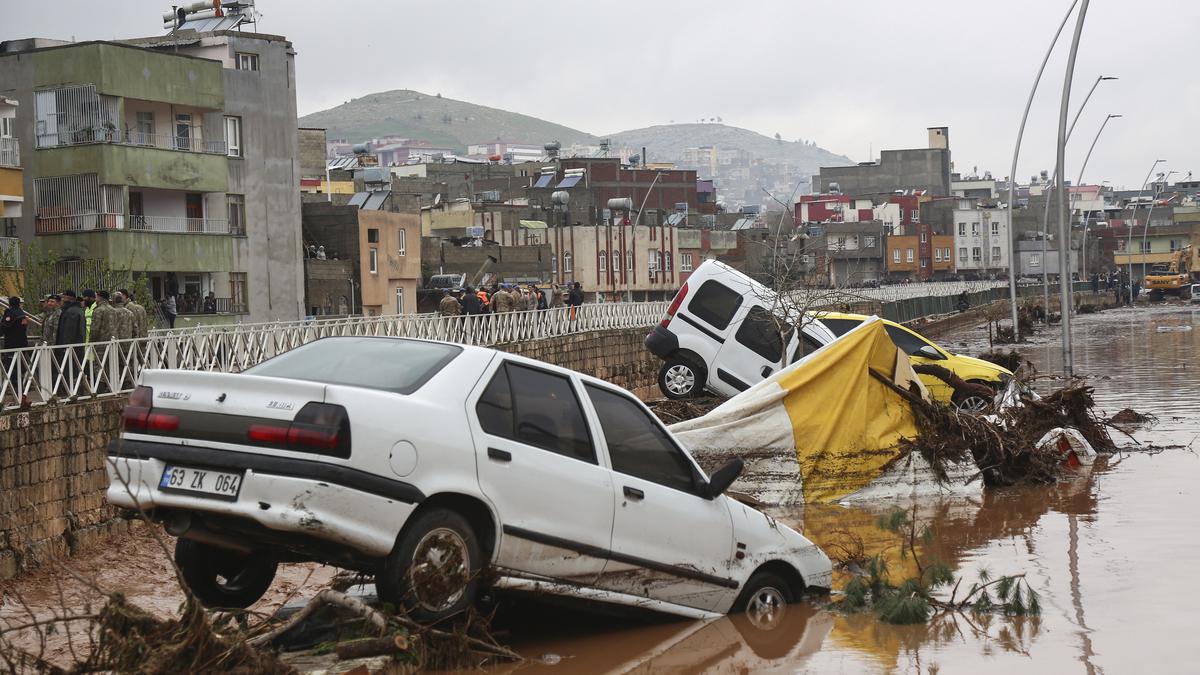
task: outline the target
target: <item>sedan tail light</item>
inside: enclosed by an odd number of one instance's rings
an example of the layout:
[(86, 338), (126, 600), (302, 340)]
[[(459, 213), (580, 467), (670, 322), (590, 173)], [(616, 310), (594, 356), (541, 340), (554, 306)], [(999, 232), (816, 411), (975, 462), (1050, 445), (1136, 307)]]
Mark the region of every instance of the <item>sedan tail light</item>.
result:
[(167, 433), (176, 431), (179, 427), (179, 416), (172, 414), (153, 411), (153, 388), (146, 386), (139, 386), (131, 393), (127, 404), (122, 412), (123, 428), (127, 431), (150, 433), (158, 432)]
[(351, 440), (348, 416), (343, 406), (309, 401), (297, 414), (291, 423), (265, 424), (255, 424), (248, 429), (247, 437), (257, 445), (273, 446), (300, 452), (312, 452), (345, 459), (350, 458)]

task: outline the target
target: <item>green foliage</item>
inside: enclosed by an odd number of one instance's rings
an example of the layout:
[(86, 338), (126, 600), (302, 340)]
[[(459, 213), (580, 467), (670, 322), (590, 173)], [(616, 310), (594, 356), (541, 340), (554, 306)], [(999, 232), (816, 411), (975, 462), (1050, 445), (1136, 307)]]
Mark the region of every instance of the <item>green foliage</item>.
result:
[(884, 595), (876, 601), (875, 608), (881, 620), (886, 623), (899, 624), (914, 624), (927, 622), (932, 610), (929, 603), (928, 589), (916, 579), (908, 579), (900, 587)]
[(856, 611), (866, 608), (868, 597), (872, 590), (870, 585), (860, 576), (856, 576), (849, 582), (844, 590), (844, 599), (842, 605), (846, 610)]
[(43, 248), (37, 241), (26, 246), (0, 250), (0, 267), (11, 266), (19, 258), (24, 279), (17, 279), (17, 293), (32, 303), (48, 294), (55, 293), (70, 287), (78, 291), (87, 288), (111, 290), (122, 287), (128, 287), (142, 305), (149, 301), (149, 282), (145, 268), (141, 269), (132, 258), (122, 264), (105, 259), (62, 259), (54, 252)]

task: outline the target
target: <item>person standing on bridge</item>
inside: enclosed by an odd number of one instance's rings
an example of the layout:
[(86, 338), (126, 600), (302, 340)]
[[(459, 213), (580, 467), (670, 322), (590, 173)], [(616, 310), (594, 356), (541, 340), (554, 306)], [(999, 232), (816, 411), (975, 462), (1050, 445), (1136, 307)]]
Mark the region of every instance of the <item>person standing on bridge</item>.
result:
[(144, 307), (136, 302), (131, 292), (126, 287), (119, 290), (124, 299), (123, 306), (131, 312), (133, 316), (133, 338), (143, 338), (148, 337), (148, 316)]
[(82, 366), (84, 346), (87, 334), (86, 318), (84, 310), (78, 301), (75, 290), (64, 290), (61, 295), (62, 309), (59, 318), (55, 340), (56, 350), (56, 363), (64, 383), (73, 382)]
[(112, 310), (113, 324), (113, 335), (115, 339), (122, 340), (130, 339), (134, 336), (133, 332), (134, 318), (132, 311), (125, 307), (125, 297), (120, 291), (116, 291), (112, 296), (111, 301), (106, 305)]
[(579, 307), (581, 307), (584, 301), (584, 294), (580, 282), (577, 281), (572, 284), (568, 293), (567, 303), (570, 307), (570, 319), (574, 321), (577, 317)]
[(493, 310), (497, 314), (513, 312), (514, 299), (508, 290), (508, 284), (502, 284), (500, 288), (496, 290), (491, 299)]
[(8, 350), (20, 349), (28, 346), (27, 327), (29, 323), (29, 318), (22, 308), (22, 301), (20, 297), (14, 296), (9, 298), (7, 308), (0, 319), (0, 335), (2, 335), (5, 351), (0, 361), (5, 371), (10, 373), (10, 380), (14, 398), (19, 404), (21, 400), (21, 367), (13, 365), (13, 360), (21, 358), (18, 354)]
[(47, 346), (53, 346), (56, 342), (58, 325), (62, 310), (59, 306), (60, 295), (51, 294), (46, 297), (43, 303), (43, 312), (41, 317), (42, 327), (42, 335), (43, 343)]
[(458, 300), (451, 294), (449, 289), (443, 289), (443, 296), (439, 304), (438, 310), (439, 316), (456, 316), (460, 314), (462, 308)]
[(468, 315), (477, 315), (483, 312), (482, 304), (479, 297), (471, 286), (466, 286), (464, 290), (461, 300), (463, 312)]

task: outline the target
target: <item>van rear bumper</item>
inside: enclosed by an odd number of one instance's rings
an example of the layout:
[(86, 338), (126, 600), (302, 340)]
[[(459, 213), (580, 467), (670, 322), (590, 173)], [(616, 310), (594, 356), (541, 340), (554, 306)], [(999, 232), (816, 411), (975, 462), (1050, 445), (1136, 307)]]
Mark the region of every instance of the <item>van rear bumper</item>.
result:
[(679, 344), (677, 336), (668, 329), (658, 324), (646, 337), (644, 341), (645, 346), (654, 354), (659, 357), (665, 359), (671, 354), (678, 350)]

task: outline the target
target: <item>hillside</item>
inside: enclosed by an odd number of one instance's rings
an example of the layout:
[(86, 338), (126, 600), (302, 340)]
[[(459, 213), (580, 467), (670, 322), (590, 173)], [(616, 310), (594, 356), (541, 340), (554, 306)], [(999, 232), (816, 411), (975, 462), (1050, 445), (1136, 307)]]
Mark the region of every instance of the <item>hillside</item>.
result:
[(778, 140), (749, 130), (716, 123), (696, 124), (683, 124), (662, 125), (620, 132), (610, 136), (614, 147), (646, 148), (650, 161), (677, 161), (686, 147), (713, 146), (719, 149), (741, 149), (758, 158), (789, 161), (802, 173), (816, 173), (820, 166), (850, 165), (854, 163), (851, 159), (805, 142)]
[(426, 140), (435, 146), (447, 146), (464, 151), (467, 145), (498, 139), (513, 143), (542, 144), (558, 139), (564, 146), (576, 143), (595, 143), (594, 137), (581, 131), (526, 115), (410, 90), (395, 90), (369, 94), (330, 109), (310, 114), (299, 119), (299, 126), (325, 128), (330, 139), (344, 138), (354, 142), (390, 135)]

